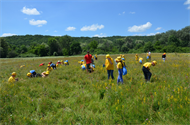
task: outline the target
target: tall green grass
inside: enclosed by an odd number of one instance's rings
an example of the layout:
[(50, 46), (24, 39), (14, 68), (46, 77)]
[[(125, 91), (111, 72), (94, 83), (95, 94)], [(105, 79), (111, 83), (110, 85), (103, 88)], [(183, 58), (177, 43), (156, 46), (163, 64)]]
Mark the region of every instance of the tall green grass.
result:
[[(105, 56), (98, 56), (98, 60), (95, 63), (96, 67), (94, 72), (90, 74), (82, 70), (77, 62), (84, 57), (33, 58), (19, 59), (1, 59), (0, 76), (0, 123), (5, 124), (190, 124), (189, 118), (190, 116), (190, 90), (189, 80), (190, 66), (190, 61), (189, 54), (167, 54), (167, 61), (162, 63), (161, 54), (152, 54), (152, 60), (156, 60), (158, 64), (151, 67), (152, 77), (150, 83), (145, 83), (141, 65), (135, 61), (135, 54), (125, 54), (127, 68), (128, 74), (124, 76), (124, 85), (117, 85), (116, 81), (118, 73), (115, 65), (114, 69), (114, 80), (107, 80), (107, 71), (101, 66), (105, 61)], [(27, 78), (26, 74), (31, 70), (35, 69), (37, 73), (41, 73), (46, 70), (47, 63), (51, 61), (55, 63), (59, 60), (69, 60), (69, 66), (60, 66), (55, 70), (51, 71), (47, 78)], [(18, 82), (12, 83), (7, 83), (8, 79), (14, 70), (17, 74)], [(38, 64), (45, 62), (46, 66), (39, 67)], [(145, 61), (146, 54), (139, 54), (139, 57), (143, 57)], [(119, 55), (111, 55), (114, 60)], [(26, 66), (22, 68), (19, 68), (21, 64)]]

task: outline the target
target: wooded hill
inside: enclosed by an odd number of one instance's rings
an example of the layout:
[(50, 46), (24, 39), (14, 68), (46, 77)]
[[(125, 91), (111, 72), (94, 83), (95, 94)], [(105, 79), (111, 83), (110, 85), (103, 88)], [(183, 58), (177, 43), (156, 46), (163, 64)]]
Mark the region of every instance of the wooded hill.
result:
[(190, 52), (190, 26), (188, 26), (178, 31), (170, 30), (164, 33), (158, 34), (154, 36), (121, 36), (101, 37), (103, 38), (97, 37), (72, 37), (67, 35), (63, 36), (31, 35), (2, 37), (0, 39), (0, 58), (20, 57), (43, 56), (68, 56), (80, 54), (85, 54), (88, 49), (92, 54), (98, 53), (96, 54), (104, 54), (111, 53), (109, 54), (118, 53), (116, 54), (123, 53), (139, 53), (146, 52), (149, 50), (152, 52)]

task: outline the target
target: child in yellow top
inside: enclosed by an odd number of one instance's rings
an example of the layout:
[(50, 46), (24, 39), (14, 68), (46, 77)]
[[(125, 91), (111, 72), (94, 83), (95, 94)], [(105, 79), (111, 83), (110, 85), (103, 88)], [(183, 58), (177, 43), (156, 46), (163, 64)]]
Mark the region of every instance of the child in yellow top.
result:
[(139, 63), (142, 64), (143, 60), (144, 59), (140, 57), (139, 59)]
[(26, 67), (25, 66), (25, 65), (21, 65), (20, 68)]
[(123, 58), (125, 59), (125, 56), (123, 54), (122, 57)]
[(150, 71), (149, 71), (151, 66), (155, 66), (157, 63), (156, 61), (151, 61), (153, 62), (147, 62), (143, 64), (143, 66), (142, 70), (144, 74), (145, 79), (146, 83), (148, 80), (149, 82), (152, 74)]
[(18, 81), (18, 78), (14, 78), (16, 77), (16, 72), (13, 72), (12, 75), (8, 80), (9, 83), (14, 83), (12, 82)]
[(138, 61), (138, 54), (135, 55), (135, 60)]
[(47, 71), (52, 71), (53, 69), (50, 65), (49, 63), (48, 66)]
[(118, 72), (117, 85), (118, 83), (118, 86), (120, 81), (123, 85), (123, 77), (122, 79), (123, 71), (123, 64), (121, 58), (122, 57), (117, 57), (117, 61), (116, 59)]
[(113, 59), (111, 58), (109, 54), (107, 54), (106, 57), (105, 64), (108, 76), (108, 80), (111, 74), (112, 79), (114, 79), (113, 73), (114, 69)]
[(50, 72), (51, 71), (45, 71), (41, 73), (41, 74), (43, 78), (48, 76)]
[(97, 54), (95, 54), (95, 60), (97, 60)]

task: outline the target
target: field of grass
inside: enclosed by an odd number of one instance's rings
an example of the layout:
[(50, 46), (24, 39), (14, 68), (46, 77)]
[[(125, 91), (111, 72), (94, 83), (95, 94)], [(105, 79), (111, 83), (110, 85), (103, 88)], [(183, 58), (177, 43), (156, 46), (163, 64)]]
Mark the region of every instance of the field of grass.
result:
[[(114, 80), (107, 80), (107, 70), (101, 66), (105, 61), (105, 55), (98, 56), (98, 61), (95, 60), (95, 71), (90, 74), (82, 70), (77, 62), (84, 58), (82, 57), (34, 58), (0, 59), (0, 124), (81, 124), (190, 124), (190, 54), (167, 54), (166, 63), (162, 62), (161, 53), (152, 53), (152, 60), (157, 60), (157, 65), (151, 67), (152, 77), (150, 83), (145, 83), (141, 65), (135, 61), (135, 54), (125, 54), (128, 75), (123, 76), (124, 84), (118, 86), (116, 81), (118, 73), (115, 65), (114, 69)], [(26, 74), (31, 70), (36, 70), (37, 73), (41, 73), (46, 70), (48, 61), (55, 63), (59, 60), (68, 60), (70, 65), (68, 66), (60, 66), (55, 70), (51, 71), (47, 78), (27, 78)], [(17, 74), (16, 78), (19, 78), (19, 81), (14, 83), (8, 83), (8, 79), (14, 70)], [(139, 57), (144, 57), (144, 63), (146, 54), (139, 54)], [(39, 64), (45, 62), (45, 66), (39, 67)], [(119, 55), (111, 55), (114, 60)], [(26, 65), (23, 68), (19, 68), (20, 65)]]

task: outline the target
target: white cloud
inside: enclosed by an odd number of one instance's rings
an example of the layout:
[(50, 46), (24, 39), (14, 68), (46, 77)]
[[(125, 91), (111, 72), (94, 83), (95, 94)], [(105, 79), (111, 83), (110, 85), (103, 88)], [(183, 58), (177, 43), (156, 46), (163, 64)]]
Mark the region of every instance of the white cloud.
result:
[(27, 20), (27, 18), (23, 18), (26, 20)]
[(135, 12), (130, 12), (130, 14), (135, 14)]
[(119, 15), (121, 15), (120, 12)]
[(36, 22), (33, 18), (32, 20), (29, 20), (29, 24), (32, 25), (38, 25), (36, 26), (40, 27), (45, 24), (47, 24), (47, 21), (45, 20), (36, 20)]
[(53, 32), (58, 32), (56, 30)]
[(145, 36), (145, 34), (135, 34), (132, 36)]
[(152, 36), (158, 34), (160, 34), (160, 32), (156, 32), (158, 33), (150, 33), (146, 35), (148, 36)]
[(146, 33), (142, 34), (135, 34), (132, 36), (153, 36), (157, 34), (160, 34), (160, 32), (156, 32), (158, 33), (154, 33), (144, 34)]
[(76, 28), (74, 27), (66, 27), (68, 28), (64, 31), (75, 31)]
[(85, 26), (81, 28), (81, 31), (97, 31), (95, 30), (104, 28), (104, 25), (92, 24), (94, 25), (89, 26)]
[(190, 4), (190, 0), (188, 0), (184, 3), (185, 5)]
[(97, 34), (92, 37), (106, 37), (106, 34), (100, 33), (101, 34)]
[(190, 9), (190, 4), (189, 7), (186, 9)]
[(122, 13), (125, 14), (125, 11)]
[(146, 22), (148, 23), (138, 26), (134, 25), (134, 26), (128, 28), (128, 31), (131, 32), (143, 32), (150, 28), (152, 25), (150, 22)]
[(159, 30), (163, 28), (161, 27), (159, 27), (154, 30)]
[(48, 30), (44, 31), (46, 32), (50, 31)]
[(38, 12), (36, 8), (32, 8), (32, 9), (24, 7), (23, 8), (21, 11), (22, 12), (25, 14), (30, 15), (40, 15), (40, 13), (39, 10)]
[(1, 36), (3, 37), (17, 35), (15, 34), (9, 33), (5, 33)]

